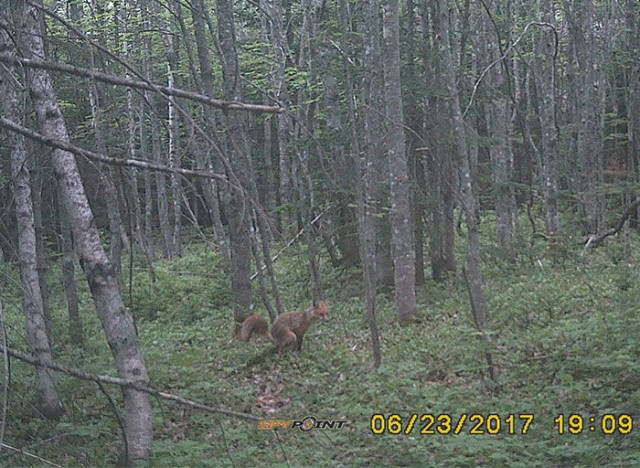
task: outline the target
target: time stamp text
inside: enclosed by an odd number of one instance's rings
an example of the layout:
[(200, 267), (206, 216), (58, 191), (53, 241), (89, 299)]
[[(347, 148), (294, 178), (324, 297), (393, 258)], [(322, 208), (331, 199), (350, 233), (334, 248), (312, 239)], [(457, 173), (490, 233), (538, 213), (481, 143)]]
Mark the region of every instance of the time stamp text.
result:
[(577, 413), (561, 414), (548, 418), (538, 418), (532, 413), (522, 413), (502, 415), (496, 414), (481, 414), (465, 413), (455, 416), (444, 413), (440, 414), (416, 413), (404, 415), (395, 413), (389, 414), (374, 413), (370, 419), (370, 428), (373, 434), (380, 435), (384, 434), (399, 435), (419, 434), (424, 435), (458, 435), (462, 434), (481, 435), (514, 434), (524, 435), (539, 424), (541, 419), (544, 426), (553, 430), (558, 435), (576, 435), (586, 433), (598, 433), (606, 435), (623, 434), (630, 434), (634, 429), (634, 418), (628, 414), (604, 414), (597, 416), (585, 416)]

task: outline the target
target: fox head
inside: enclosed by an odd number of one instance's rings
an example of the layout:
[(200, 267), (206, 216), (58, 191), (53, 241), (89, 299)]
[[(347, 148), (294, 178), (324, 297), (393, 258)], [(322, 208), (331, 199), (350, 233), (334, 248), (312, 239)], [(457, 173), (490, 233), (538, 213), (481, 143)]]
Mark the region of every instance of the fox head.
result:
[(328, 306), (327, 302), (323, 300), (324, 301), (319, 301), (317, 305), (314, 306), (314, 316), (323, 321), (328, 321), (329, 319), (328, 310)]

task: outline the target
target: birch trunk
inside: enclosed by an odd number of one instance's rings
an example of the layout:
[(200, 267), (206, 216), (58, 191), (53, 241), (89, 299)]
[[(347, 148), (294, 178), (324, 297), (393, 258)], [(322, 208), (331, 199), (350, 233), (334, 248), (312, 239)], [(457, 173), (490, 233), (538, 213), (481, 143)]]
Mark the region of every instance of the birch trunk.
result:
[[(80, 258), (98, 314), (115, 361), (119, 376), (124, 379), (147, 384), (148, 378), (132, 316), (125, 307), (121, 297), (114, 267), (104, 251), (95, 222), (73, 154), (56, 148), (51, 155), (54, 172), (60, 185), (63, 199)], [(150, 453), (152, 437), (151, 407), (148, 395), (125, 387), (124, 393), (126, 450), (123, 455), (126, 463), (131, 464), (136, 460), (147, 459)], [(68, 142), (69, 138), (64, 120), (58, 105), (52, 82), (48, 74), (42, 70), (32, 70), (28, 83), (41, 132), (48, 137)], [(13, 0), (14, 11), (24, 11), (20, 24), (24, 28), (20, 37), (23, 50), (32, 58), (41, 58), (45, 56), (43, 48), (42, 35), (39, 29), (41, 18), (36, 7), (21, 0)]]
[[(9, 134), (9, 141), (11, 148), (11, 174), (18, 229), (18, 254), (21, 279), (24, 311), (26, 321), (27, 339), (35, 359), (47, 363), (52, 363), (52, 358), (41, 293), (36, 250), (36, 237), (31, 186), (31, 179), (24, 136), (16, 134)], [(48, 418), (55, 419), (62, 415), (63, 409), (51, 372), (45, 367), (37, 366), (35, 384), (38, 409)], [(7, 66), (0, 69), (0, 90), (3, 97), (3, 110), (5, 117), (21, 125), (21, 117), (20, 100), (14, 83), (16, 79), (13, 72), (13, 67)], [(11, 50), (12, 46), (8, 19), (4, 11), (0, 17), (0, 48)]]

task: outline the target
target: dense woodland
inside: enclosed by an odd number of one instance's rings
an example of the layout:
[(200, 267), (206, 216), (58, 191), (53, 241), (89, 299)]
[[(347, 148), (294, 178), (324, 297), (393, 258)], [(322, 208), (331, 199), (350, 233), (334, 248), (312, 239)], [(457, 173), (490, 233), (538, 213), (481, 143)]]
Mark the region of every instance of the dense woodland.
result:
[[(640, 156), (640, 3), (636, 0), (131, 0), (0, 0), (0, 320), (4, 358), (0, 465), (88, 466), (145, 462), (159, 466), (241, 466), (265, 461), (290, 466), (473, 466), (630, 466), (639, 462), (640, 395), (638, 391)], [(240, 343), (237, 330), (251, 312), (270, 318), (329, 299), (331, 321), (312, 326), (301, 352), (273, 353), (269, 342)], [(413, 413), (452, 416), (501, 414), (503, 430), (459, 431), (419, 434), (404, 430)], [(308, 416), (350, 423), (330, 433), (256, 430), (259, 419), (300, 419)], [(522, 433), (527, 414), (535, 414), (531, 434)], [(405, 417), (399, 434), (393, 412)]]

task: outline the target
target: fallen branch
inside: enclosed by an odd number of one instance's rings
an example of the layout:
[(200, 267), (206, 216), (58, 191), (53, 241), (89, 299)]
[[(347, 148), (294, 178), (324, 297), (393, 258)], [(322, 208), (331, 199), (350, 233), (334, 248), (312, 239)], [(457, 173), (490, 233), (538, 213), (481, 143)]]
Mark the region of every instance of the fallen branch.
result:
[(0, 443), (0, 448), (6, 449), (17, 453), (21, 455), (29, 457), (34, 459), (44, 464), (60, 468), (63, 468), (63, 466), (50, 461), (31, 453), (19, 448), (14, 447), (4, 443)]
[(115, 377), (95, 375), (76, 370), (69, 367), (54, 363), (46, 363), (32, 357), (25, 353), (4, 346), (0, 351), (18, 359), (36, 366), (42, 366), (71, 376), (84, 381), (89, 381), (130, 388), (166, 400), (173, 401), (182, 405), (193, 407), (212, 414), (221, 414), (232, 417), (256, 421), (261, 418), (250, 414), (219, 408), (215, 408), (200, 402), (188, 399), (151, 387), (135, 382)]
[(627, 207), (627, 208), (620, 219), (617, 225), (613, 228), (598, 236), (594, 235), (589, 236), (589, 238), (585, 246), (585, 250), (590, 246), (597, 246), (606, 238), (612, 235), (619, 233), (623, 228), (624, 224), (638, 206), (640, 206), (640, 199), (638, 199)]

